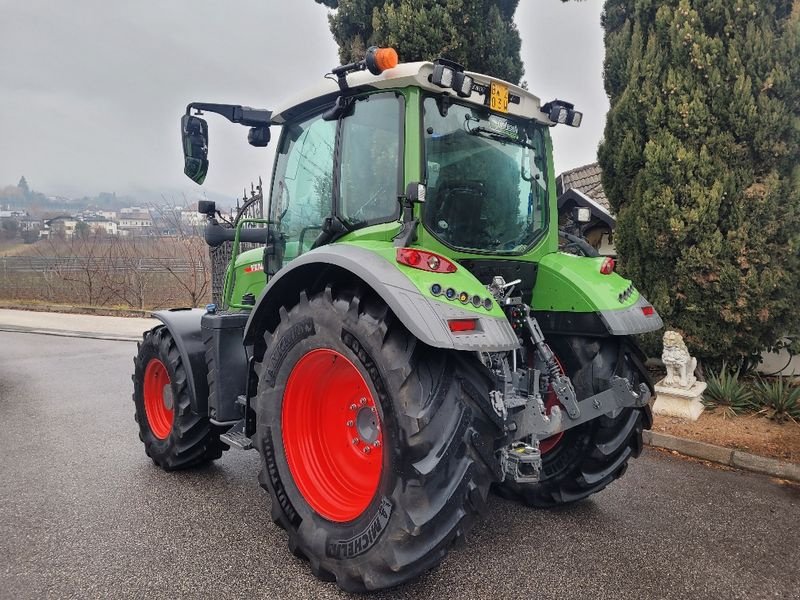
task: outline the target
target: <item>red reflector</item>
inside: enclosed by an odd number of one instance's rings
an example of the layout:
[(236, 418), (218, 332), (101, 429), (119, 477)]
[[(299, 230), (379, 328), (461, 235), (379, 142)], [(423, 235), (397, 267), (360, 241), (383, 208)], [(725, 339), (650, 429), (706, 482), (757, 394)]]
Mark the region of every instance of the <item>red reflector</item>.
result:
[(643, 306), (642, 309), (644, 316), (649, 317), (653, 315), (655, 311), (653, 307), (651, 306)]
[(455, 320), (448, 320), (448, 324), (450, 331), (455, 333), (458, 332), (473, 331), (477, 329), (477, 319), (457, 319)]
[(615, 260), (610, 257), (606, 257), (603, 261), (600, 268), (600, 273), (605, 275), (609, 275), (614, 271), (615, 267)]
[(447, 259), (437, 254), (412, 248), (398, 248), (396, 252), (396, 261), (407, 266), (431, 272), (444, 273), (452, 273), (456, 271), (456, 265)]

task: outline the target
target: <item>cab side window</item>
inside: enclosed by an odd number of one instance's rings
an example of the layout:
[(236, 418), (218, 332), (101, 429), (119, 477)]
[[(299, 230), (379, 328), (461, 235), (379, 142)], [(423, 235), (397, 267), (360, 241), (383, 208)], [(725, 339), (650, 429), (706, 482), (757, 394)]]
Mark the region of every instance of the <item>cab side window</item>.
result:
[(352, 114), (343, 119), (341, 129), (341, 174), (339, 183), (340, 213), (344, 221), (351, 225), (382, 222), (393, 220), (399, 217), (398, 196), (401, 192), (402, 164), (403, 157), (402, 150), (403, 98), (392, 92), (371, 94), (355, 102)]
[(331, 214), (333, 193), (333, 165), (336, 134), (336, 121), (323, 121), (320, 114), (301, 122), (286, 126), (279, 151), (271, 193), (270, 208), (270, 219), (279, 223), (279, 228), (285, 239), (284, 264), (290, 260), (309, 250), (320, 233), (325, 218)]

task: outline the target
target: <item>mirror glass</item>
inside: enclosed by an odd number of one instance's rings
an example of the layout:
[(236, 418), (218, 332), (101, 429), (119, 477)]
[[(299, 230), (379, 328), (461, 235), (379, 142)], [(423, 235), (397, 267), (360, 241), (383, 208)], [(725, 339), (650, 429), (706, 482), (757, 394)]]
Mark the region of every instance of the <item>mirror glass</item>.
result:
[(208, 129), (207, 122), (199, 117), (190, 115), (183, 115), (181, 122), (181, 132), (185, 166), (184, 173), (196, 183), (202, 184), (208, 171)]

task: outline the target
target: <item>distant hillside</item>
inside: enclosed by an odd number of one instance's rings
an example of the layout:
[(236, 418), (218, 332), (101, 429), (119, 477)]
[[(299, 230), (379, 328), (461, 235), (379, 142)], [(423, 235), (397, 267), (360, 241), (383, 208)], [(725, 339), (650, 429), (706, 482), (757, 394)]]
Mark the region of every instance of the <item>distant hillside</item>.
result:
[(29, 188), (26, 178), (22, 177), (17, 185), (0, 185), (0, 210), (20, 210), (39, 215), (46, 213), (73, 214), (86, 209), (108, 210), (115, 211), (128, 206), (151, 206), (195, 204), (198, 199), (214, 200), (221, 209), (233, 207), (236, 203), (237, 193), (225, 195), (198, 188), (189, 193), (185, 190), (171, 190), (159, 191), (138, 189), (131, 193), (119, 194), (115, 192), (102, 192), (92, 196), (70, 197), (59, 195), (47, 195)]

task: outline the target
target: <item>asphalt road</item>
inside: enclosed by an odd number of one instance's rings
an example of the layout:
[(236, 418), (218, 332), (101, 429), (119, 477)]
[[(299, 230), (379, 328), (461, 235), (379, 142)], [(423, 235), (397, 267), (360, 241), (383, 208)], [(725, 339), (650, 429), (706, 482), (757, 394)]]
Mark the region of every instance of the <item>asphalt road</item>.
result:
[[(304, 562), (289, 555), (284, 533), (270, 522), (268, 495), (257, 486), (258, 456), (253, 452), (229, 452), (213, 466), (184, 473), (163, 473), (147, 459), (138, 440), (130, 396), (133, 343), (0, 332), (0, 577), (0, 598), (142, 597), (215, 598), (345, 598), (335, 586), (315, 580)], [(452, 552), (443, 565), (416, 583), (375, 598), (800, 598), (800, 489), (756, 475), (717, 469), (651, 450), (633, 464), (624, 478), (596, 497), (571, 508), (536, 512), (495, 497), (488, 520), (477, 527), (465, 548)]]

